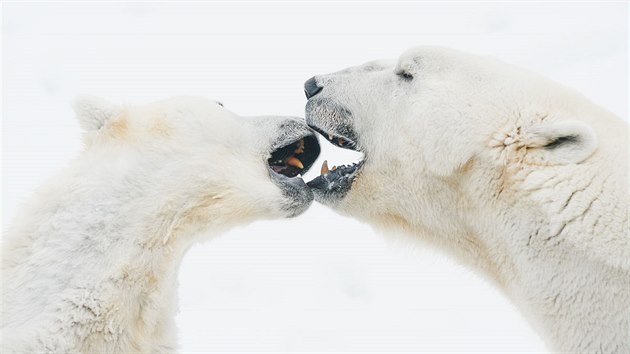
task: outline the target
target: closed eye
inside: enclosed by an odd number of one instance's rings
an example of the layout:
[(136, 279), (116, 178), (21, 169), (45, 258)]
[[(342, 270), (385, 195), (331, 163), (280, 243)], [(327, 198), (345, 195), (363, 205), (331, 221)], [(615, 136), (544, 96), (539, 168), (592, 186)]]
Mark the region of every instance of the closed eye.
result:
[(407, 81), (410, 81), (414, 79), (413, 75), (403, 70), (396, 72), (396, 75)]

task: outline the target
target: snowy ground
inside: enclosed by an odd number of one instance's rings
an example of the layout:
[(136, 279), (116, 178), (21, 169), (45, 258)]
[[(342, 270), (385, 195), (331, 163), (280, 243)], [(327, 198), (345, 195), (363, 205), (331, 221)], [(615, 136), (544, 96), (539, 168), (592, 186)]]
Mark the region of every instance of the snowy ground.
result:
[[(80, 133), (68, 103), (76, 94), (93, 93), (118, 102), (144, 102), (179, 94), (202, 95), (222, 101), (227, 108), (244, 115), (270, 114), (303, 115), (304, 98), (301, 85), (307, 78), (380, 57), (395, 57), (403, 50), (416, 44), (432, 44), (492, 55), (539, 72), (576, 89), (627, 120), (627, 16), (627, 2), (560, 3), (386, 2), (321, 2), (219, 2), (141, 3), (3, 2), (2, 215), (5, 224), (33, 189), (78, 154)], [(185, 259), (180, 272), (180, 314), (178, 320), (182, 352), (418, 352), (422, 351), (475, 352), (545, 352), (545, 347), (514, 307), (484, 280), (435, 251), (405, 244), (393, 246), (365, 225), (337, 215), (317, 204), (304, 215), (293, 220), (259, 222), (233, 231), (212, 242), (193, 247)], [(344, 154), (326, 144), (323, 155), (334, 163), (346, 161)]]

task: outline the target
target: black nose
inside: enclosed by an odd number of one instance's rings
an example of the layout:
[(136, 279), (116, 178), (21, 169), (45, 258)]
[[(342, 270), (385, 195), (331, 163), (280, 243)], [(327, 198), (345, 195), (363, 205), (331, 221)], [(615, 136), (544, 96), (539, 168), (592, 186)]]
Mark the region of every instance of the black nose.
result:
[(304, 87), (304, 91), (307, 99), (311, 98), (320, 92), (322, 89), (316, 82), (315, 77), (312, 77), (305, 82)]

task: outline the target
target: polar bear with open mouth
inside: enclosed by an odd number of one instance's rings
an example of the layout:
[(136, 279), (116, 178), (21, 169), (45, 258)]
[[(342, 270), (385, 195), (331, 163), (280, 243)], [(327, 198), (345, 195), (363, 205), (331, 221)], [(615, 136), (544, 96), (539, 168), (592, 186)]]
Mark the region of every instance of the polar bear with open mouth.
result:
[(302, 213), (312, 202), (313, 194), (300, 177), (313, 163), (320, 151), (316, 136), (301, 120), (288, 117), (240, 118), (214, 101), (191, 97), (179, 97), (142, 106), (122, 108), (98, 98), (85, 97), (76, 101), (75, 108), (80, 124), (85, 131), (85, 150), (65, 170), (36, 193), (5, 235), (2, 264), (2, 352), (109, 353), (149, 353), (174, 352), (176, 345), (174, 318), (176, 307), (176, 280), (178, 267), (186, 250), (203, 235), (214, 236), (236, 225), (242, 225), (258, 219), (290, 217)]
[(628, 219), (628, 126), (625, 122), (572, 91), (536, 75), (492, 59), (434, 47), (420, 47), (407, 50), (396, 62), (375, 61), (330, 74), (314, 76), (305, 83), (307, 123), (335, 145), (364, 152), (364, 161), (332, 170), (323, 165), (322, 175), (307, 184), (313, 188), (316, 200), (337, 210), (383, 228), (403, 230), (451, 252), (462, 261), (486, 274), (521, 308), (552, 349), (564, 352), (630, 353), (630, 242)]

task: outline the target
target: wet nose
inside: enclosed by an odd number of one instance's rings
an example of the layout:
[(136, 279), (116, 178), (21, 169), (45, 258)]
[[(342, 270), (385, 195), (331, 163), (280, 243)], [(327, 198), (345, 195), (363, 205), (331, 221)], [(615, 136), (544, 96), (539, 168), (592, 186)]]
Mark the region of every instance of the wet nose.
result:
[(307, 99), (311, 98), (317, 94), (322, 90), (322, 87), (318, 85), (315, 79), (315, 77), (312, 77), (305, 82), (304, 87), (304, 91)]

